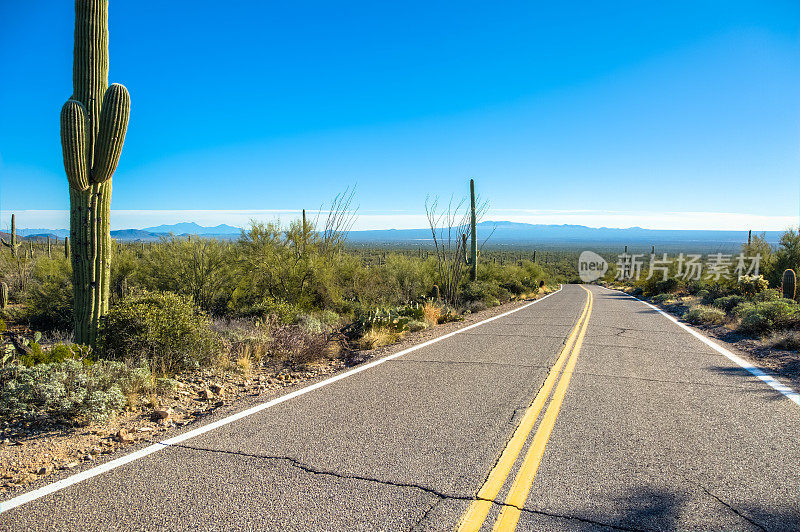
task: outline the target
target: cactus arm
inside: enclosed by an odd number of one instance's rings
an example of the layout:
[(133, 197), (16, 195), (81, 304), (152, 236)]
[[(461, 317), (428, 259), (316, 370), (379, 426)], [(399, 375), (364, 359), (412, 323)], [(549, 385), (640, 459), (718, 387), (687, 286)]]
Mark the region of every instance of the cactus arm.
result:
[(105, 93), (100, 114), (100, 120), (98, 136), (96, 141), (95, 160), (91, 178), (92, 183), (102, 183), (110, 179), (117, 166), (121, 153), (126, 133), (130, 110), (130, 97), (126, 88), (120, 84), (112, 84)]
[(61, 136), (64, 165), (70, 187), (80, 191), (86, 190), (89, 185), (87, 166), (88, 157), (87, 152), (87, 134), (86, 130), (87, 118), (85, 106), (79, 101), (71, 99), (64, 104), (61, 113)]

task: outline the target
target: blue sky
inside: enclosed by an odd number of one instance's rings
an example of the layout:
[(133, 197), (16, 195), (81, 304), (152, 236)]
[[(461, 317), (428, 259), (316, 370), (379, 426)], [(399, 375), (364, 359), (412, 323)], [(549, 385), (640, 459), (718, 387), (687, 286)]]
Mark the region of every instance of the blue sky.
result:
[[(550, 223), (666, 228), (781, 229), (797, 223), (800, 206), (800, 38), (800, 5), (794, 1), (746, 2), (274, 2), (130, 2), (110, 1), (110, 81), (126, 84), (132, 96), (131, 122), (114, 185), (112, 226), (122, 228), (190, 220), (208, 225), (244, 223), (249, 217), (294, 216), (299, 208), (316, 208), (349, 185), (358, 184), (359, 227), (421, 227), (426, 195), (464, 194), (469, 176), (476, 178), (479, 192), (492, 203), (489, 218)], [(5, 227), (13, 210), (21, 227), (65, 227), (68, 198), (58, 134), (58, 112), (71, 91), (73, 8), (70, 1), (0, 2), (0, 101), (0, 225)]]

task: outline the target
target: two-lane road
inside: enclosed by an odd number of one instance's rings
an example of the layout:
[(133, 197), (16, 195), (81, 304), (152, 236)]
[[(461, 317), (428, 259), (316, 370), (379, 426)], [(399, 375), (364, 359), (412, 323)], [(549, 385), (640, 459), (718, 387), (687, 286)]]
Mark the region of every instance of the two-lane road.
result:
[(597, 530), (799, 530), (798, 469), (800, 462), (800, 419), (798, 406), (645, 304), (605, 288), (570, 286), (534, 304), (329, 381), (195, 434), (117, 462), (53, 489), (32, 493), (0, 504), (0, 528), (9, 530), (60, 529), (144, 529), (373, 530), (442, 529)]

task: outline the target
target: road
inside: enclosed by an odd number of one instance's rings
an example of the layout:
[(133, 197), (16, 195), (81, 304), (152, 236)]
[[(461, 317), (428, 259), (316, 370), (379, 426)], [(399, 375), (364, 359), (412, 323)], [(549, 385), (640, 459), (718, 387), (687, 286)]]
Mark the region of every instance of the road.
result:
[(6, 501), (0, 520), (2, 530), (70, 529), (74, 530), (143, 529), (360, 530), (556, 530), (799, 530), (800, 410), (797, 405), (643, 303), (622, 294), (594, 286), (567, 285), (557, 293), (524, 308), (284, 400), (106, 471), (9, 509)]

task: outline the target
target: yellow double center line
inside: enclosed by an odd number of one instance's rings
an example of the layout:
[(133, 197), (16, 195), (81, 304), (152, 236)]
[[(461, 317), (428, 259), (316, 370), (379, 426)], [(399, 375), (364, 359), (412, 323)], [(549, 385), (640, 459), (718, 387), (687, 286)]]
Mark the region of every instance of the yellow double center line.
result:
[[(556, 362), (551, 369), (543, 385), (524, 415), (519, 425), (508, 442), (499, 459), (460, 522), (459, 532), (476, 531), (480, 529), (486, 519), (492, 505), (510, 473), (554, 386), (558, 380), (556, 389), (503, 505), (502, 509), (493, 530), (514, 530), (520, 515), (520, 510), (526, 501), (562, 403), (582, 345), (590, 315), (592, 311), (593, 294), (583, 286), (587, 293), (587, 300), (580, 318), (572, 330)], [(557, 379), (566, 361), (566, 366), (560, 380)]]

